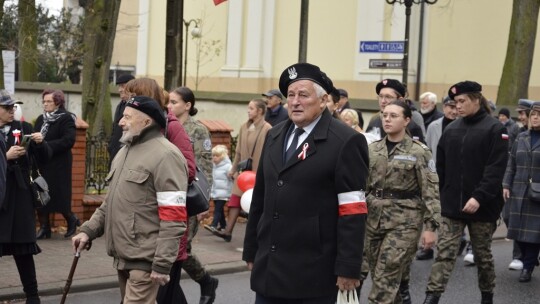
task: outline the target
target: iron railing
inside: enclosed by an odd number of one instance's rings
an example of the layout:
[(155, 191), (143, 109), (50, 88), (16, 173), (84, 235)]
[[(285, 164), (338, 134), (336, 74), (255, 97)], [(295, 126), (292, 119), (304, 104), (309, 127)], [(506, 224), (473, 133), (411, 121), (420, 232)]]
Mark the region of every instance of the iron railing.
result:
[(91, 194), (101, 194), (108, 187), (108, 183), (105, 180), (109, 170), (109, 155), (107, 149), (108, 142), (109, 140), (103, 136), (91, 136), (87, 135), (86, 148), (86, 175), (85, 177), (86, 193)]

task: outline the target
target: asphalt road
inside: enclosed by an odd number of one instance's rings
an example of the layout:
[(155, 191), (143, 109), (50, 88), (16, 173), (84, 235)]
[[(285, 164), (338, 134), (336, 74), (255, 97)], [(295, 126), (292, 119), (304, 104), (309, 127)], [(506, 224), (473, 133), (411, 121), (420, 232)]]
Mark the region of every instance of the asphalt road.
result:
[[(540, 274), (535, 273), (531, 282), (527, 283), (518, 283), (519, 271), (511, 271), (507, 268), (511, 258), (511, 242), (502, 240), (494, 242), (493, 249), (496, 265), (497, 280), (494, 303), (505, 304), (535, 304), (540, 303)], [(457, 262), (446, 292), (441, 299), (440, 304), (480, 303), (480, 293), (477, 287), (477, 269), (473, 266), (465, 266), (461, 257)], [(242, 272), (218, 276), (220, 281), (218, 289), (218, 296), (215, 303), (220, 304), (244, 303), (249, 304), (254, 302), (254, 294), (249, 287), (249, 272)], [(425, 287), (430, 271), (431, 261), (415, 261), (412, 266), (411, 281), (411, 293), (414, 303), (423, 303)], [(110, 289), (69, 295), (67, 303), (93, 304), (98, 303), (120, 303), (119, 289)], [(189, 303), (199, 303), (199, 285), (190, 280), (182, 280), (181, 284)], [(367, 295), (372, 283), (368, 280), (364, 285), (359, 303), (367, 303)], [(61, 296), (43, 297), (41, 302), (45, 304), (59, 303)]]

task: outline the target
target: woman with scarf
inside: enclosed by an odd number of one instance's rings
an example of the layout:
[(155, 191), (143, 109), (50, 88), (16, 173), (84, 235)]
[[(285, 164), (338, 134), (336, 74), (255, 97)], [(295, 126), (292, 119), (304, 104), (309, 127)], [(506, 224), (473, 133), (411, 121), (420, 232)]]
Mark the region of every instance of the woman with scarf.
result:
[(76, 117), (65, 109), (65, 102), (64, 93), (59, 90), (47, 89), (42, 92), (42, 100), (44, 113), (37, 118), (34, 128), (35, 132), (40, 132), (33, 139), (38, 144), (46, 141), (48, 148), (49, 160), (45, 161), (38, 161), (38, 167), (41, 173), (49, 185), (49, 192), (51, 199), (47, 205), (37, 211), (38, 217), (41, 227), (37, 235), (37, 239), (51, 238), (51, 229), (49, 218), (50, 213), (58, 212), (62, 214), (67, 223), (67, 230), (63, 237), (67, 238), (73, 235), (76, 231), (76, 227), (80, 225), (80, 220), (71, 212), (72, 176), (72, 154), (71, 149), (75, 143), (76, 131), (75, 123)]

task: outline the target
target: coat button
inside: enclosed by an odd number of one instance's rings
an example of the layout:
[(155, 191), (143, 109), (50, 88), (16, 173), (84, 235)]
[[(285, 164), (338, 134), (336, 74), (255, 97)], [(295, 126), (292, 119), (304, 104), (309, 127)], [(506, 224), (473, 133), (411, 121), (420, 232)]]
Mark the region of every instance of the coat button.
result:
[(278, 187), (282, 187), (284, 183), (282, 180), (278, 180), (277, 185)]
[(276, 250), (276, 246), (275, 245), (271, 245), (270, 250), (271, 252), (275, 252)]
[(277, 212), (276, 211), (273, 215), (273, 219), (279, 219), (279, 213)]

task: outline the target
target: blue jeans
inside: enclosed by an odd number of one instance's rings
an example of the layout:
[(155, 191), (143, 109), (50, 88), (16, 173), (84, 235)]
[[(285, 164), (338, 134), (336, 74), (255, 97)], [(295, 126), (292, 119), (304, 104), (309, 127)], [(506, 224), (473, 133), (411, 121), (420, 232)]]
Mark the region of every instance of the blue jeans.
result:
[(226, 228), (226, 222), (224, 214), (224, 206), (226, 202), (225, 200), (214, 200), (214, 206), (215, 204), (213, 220), (211, 224), (211, 226), (216, 227), (216, 229), (219, 222), (219, 226), (222, 230)]

